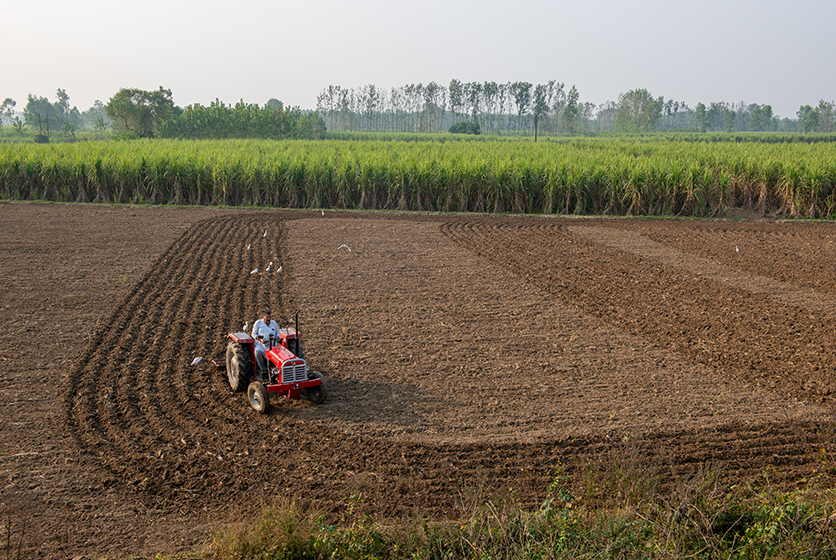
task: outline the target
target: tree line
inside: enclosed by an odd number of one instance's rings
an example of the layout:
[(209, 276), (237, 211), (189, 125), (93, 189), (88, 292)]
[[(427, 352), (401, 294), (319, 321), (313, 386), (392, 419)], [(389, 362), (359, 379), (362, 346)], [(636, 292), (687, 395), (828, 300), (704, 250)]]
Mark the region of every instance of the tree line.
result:
[(286, 109), (280, 101), (272, 99), (263, 106), (245, 103), (241, 101), (232, 106), (216, 100), (207, 107), (196, 104), (189, 106), (175, 117), (161, 122), (158, 129), (158, 136), (164, 138), (219, 139), (235, 138), (242, 139), (276, 139), (293, 138), (316, 139), (324, 137), (326, 131), (322, 119), (314, 113), (304, 113), (297, 108)]
[(30, 94), (21, 113), (16, 111), (17, 102), (7, 97), (0, 106), (0, 126), (9, 125), (20, 134), (27, 128), (38, 142), (46, 142), (55, 135), (72, 140), (78, 130), (109, 131), (120, 136), (186, 138), (321, 138), (329, 131), (418, 132), (454, 132), (472, 134), (519, 135), (577, 135), (603, 133), (646, 133), (659, 131), (736, 132), (769, 131), (811, 133), (836, 133), (836, 103), (821, 99), (816, 106), (802, 105), (794, 118), (776, 116), (769, 104), (713, 102), (690, 107), (684, 102), (654, 96), (644, 88), (621, 93), (616, 100), (597, 105), (582, 101), (578, 89), (553, 79), (542, 85), (528, 82), (464, 82), (454, 79), (446, 87), (435, 82), (410, 84), (385, 90), (372, 84), (355, 89), (332, 85), (319, 92), (315, 111), (302, 111), (298, 107), (286, 108), (274, 98), (262, 106), (240, 102), (230, 106), (217, 100), (207, 107), (195, 103), (182, 109), (173, 103), (171, 91), (162, 87), (149, 91), (124, 87), (105, 103), (98, 100), (85, 112), (71, 106), (65, 89), (57, 89), (55, 101)]
[(460, 123), (471, 123), (474, 131), (476, 123), (481, 134), (526, 134), (539, 131), (545, 134), (581, 134), (586, 132), (594, 110), (594, 104), (581, 102), (579, 93), (574, 84), (568, 91), (564, 83), (551, 80), (545, 84), (533, 84), (529, 82), (463, 82), (453, 79), (447, 87), (434, 82), (427, 84), (409, 84), (386, 91), (372, 84), (355, 89), (332, 85), (322, 90), (317, 99), (317, 110), (324, 120), (328, 130), (399, 132), (443, 132)]
[(161, 87), (156, 90), (144, 90), (136, 88), (122, 88), (105, 104), (97, 100), (89, 110), (82, 113), (75, 107), (70, 108), (69, 97), (63, 89), (57, 89), (56, 101), (50, 102), (47, 98), (29, 95), (21, 117), (15, 112), (16, 102), (8, 97), (0, 107), (0, 127), (6, 119), (15, 131), (22, 134), (25, 127), (35, 132), (35, 142), (46, 143), (56, 134), (73, 139), (77, 130), (83, 129), (110, 130), (117, 136), (143, 138), (179, 138), (202, 139), (239, 138), (272, 139), (295, 138), (315, 139), (325, 136), (325, 124), (315, 112), (303, 112), (297, 107), (285, 108), (281, 101), (272, 98), (263, 106), (241, 102), (231, 106), (217, 100), (206, 107), (194, 103), (182, 109), (174, 104), (171, 90)]
[(52, 135), (59, 134), (66, 137), (73, 138), (77, 130), (88, 129), (106, 130), (111, 124), (106, 112), (105, 105), (98, 99), (88, 110), (81, 112), (74, 106), (70, 107), (69, 96), (64, 89), (59, 88), (56, 92), (56, 99), (53, 103), (45, 97), (29, 94), (21, 116), (15, 110), (17, 105), (16, 101), (7, 97), (0, 106), (0, 127), (4, 124), (10, 124), (15, 131), (22, 134), (25, 127), (36, 132), (35, 140), (41, 142), (48, 141)]
[(577, 86), (567, 89), (565, 84), (556, 80), (537, 85), (527, 82), (463, 82), (453, 79), (447, 87), (434, 82), (403, 85), (386, 90), (371, 84), (354, 89), (332, 84), (321, 91), (317, 99), (317, 109), (330, 131), (418, 132), (475, 131), (485, 134), (532, 135), (566, 135), (594, 133), (644, 133), (660, 131), (721, 132), (753, 132), (762, 131), (820, 133), (834, 132), (834, 103), (821, 100), (816, 108), (804, 104), (794, 118), (776, 116), (769, 104), (712, 102), (707, 105), (701, 102), (692, 108), (685, 102), (653, 96), (647, 89), (636, 89), (620, 94), (616, 100), (597, 105), (581, 101)]

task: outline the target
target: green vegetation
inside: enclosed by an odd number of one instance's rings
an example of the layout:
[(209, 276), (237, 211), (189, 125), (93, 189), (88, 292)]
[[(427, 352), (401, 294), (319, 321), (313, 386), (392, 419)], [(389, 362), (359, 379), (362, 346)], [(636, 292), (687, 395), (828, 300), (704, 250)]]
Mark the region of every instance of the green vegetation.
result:
[(231, 107), (217, 100), (208, 107), (204, 107), (198, 104), (191, 105), (174, 117), (159, 124), (157, 135), (161, 138), (200, 139), (270, 139), (274, 140), (287, 139), (317, 139), (325, 136), (325, 125), (316, 113), (303, 113), (296, 108), (285, 110), (280, 101), (260, 107), (255, 104), (247, 104), (242, 101)]
[(338, 526), (316, 513), (304, 512), (294, 504), (266, 508), (257, 517), (218, 531), (207, 549), (193, 553), (196, 557), (219, 560), (238, 559), (342, 558), (347, 559), (419, 559), (676, 558), (729, 558), (744, 559), (777, 558), (835, 558), (836, 554), (836, 499), (831, 480), (821, 479), (804, 490), (778, 491), (767, 475), (751, 484), (729, 486), (723, 482), (719, 470), (705, 469), (664, 488), (654, 469), (643, 468), (628, 449), (619, 449), (570, 470), (559, 466), (539, 508), (518, 503), (510, 493), (500, 495), (480, 489), (463, 490), (459, 516), (434, 523), (421, 518), (386, 522), (363, 514), (363, 495), (348, 496)]
[(450, 126), (449, 132), (455, 134), (467, 134), (480, 135), (480, 127), (478, 122), (461, 121)]
[(662, 103), (655, 99), (645, 88), (624, 93), (619, 96), (617, 112), (615, 122), (615, 131), (622, 133), (652, 132), (656, 130), (662, 114)]
[(836, 129), (836, 103), (821, 99), (817, 106), (802, 105), (795, 115), (777, 116), (770, 104), (714, 102), (700, 103), (693, 109), (684, 102), (654, 96), (644, 88), (621, 93), (616, 101), (607, 101), (598, 105), (582, 101), (577, 87), (553, 80), (537, 85), (527, 82), (462, 82), (454, 78), (446, 87), (435, 82), (403, 85), (387, 91), (372, 84), (355, 89), (332, 85), (322, 90), (317, 99), (317, 109), (329, 131), (430, 133), (446, 131), (459, 122), (479, 123), (482, 135), (551, 136), (582, 135), (619, 132), (649, 132), (670, 131), (693, 132), (768, 132), (833, 133)]
[(296, 108), (286, 110), (280, 101), (272, 100), (262, 107), (241, 101), (232, 107), (217, 100), (207, 107), (195, 103), (182, 110), (173, 104), (171, 91), (161, 87), (156, 91), (147, 91), (136, 89), (122, 89), (107, 103), (107, 115), (112, 119), (115, 131), (128, 138), (226, 139), (316, 139), (325, 136), (325, 126), (317, 114), (304, 114)]
[(832, 143), (775, 144), (746, 142), (709, 143), (651, 139), (628, 140), (600, 138), (541, 142), (522, 141), (412, 142), (390, 141), (274, 141), (234, 140), (206, 141), (142, 140), (123, 142), (90, 142), (58, 145), (0, 144), (0, 198), (19, 200), (94, 201), (98, 202), (402, 210), (603, 215), (723, 216), (729, 208), (744, 207), (781, 216), (833, 219), (836, 213), (836, 146)]
[[(318, 113), (301, 111), (297, 106), (287, 110), (279, 100), (271, 99), (262, 107), (241, 101), (231, 107), (217, 100), (208, 107), (194, 104), (182, 109), (174, 104), (171, 90), (160, 87), (156, 90), (147, 91), (136, 88), (122, 88), (105, 104), (97, 100), (91, 108), (83, 112), (70, 105), (67, 92), (59, 88), (56, 93), (57, 101), (51, 103), (47, 98), (29, 95), (22, 116), (15, 112), (16, 102), (7, 97), (0, 106), (0, 143), (45, 143), (117, 139), (121, 140), (143, 138), (216, 139), (317, 139), (325, 136), (325, 125)], [(12, 125), (8, 131), (2, 130), (4, 125)]]
[(481, 135), (541, 138), (622, 133), (687, 132), (717, 133), (778, 132), (785, 134), (833, 134), (836, 130), (836, 102), (820, 99), (817, 105), (801, 105), (795, 116), (776, 116), (771, 105), (754, 103), (700, 102), (692, 109), (684, 102), (653, 96), (647, 89), (637, 89), (619, 94), (618, 99), (597, 105), (581, 100), (578, 88), (553, 80), (537, 85), (527, 82), (462, 82), (453, 78), (447, 87), (434, 82), (403, 85), (387, 91), (372, 84), (356, 89), (330, 85), (319, 94), (315, 111), (304, 111), (296, 107), (285, 109), (280, 101), (271, 98), (263, 107), (242, 101), (230, 107), (217, 100), (207, 108), (195, 103), (183, 109), (174, 105), (171, 90), (161, 87), (150, 91), (123, 87), (105, 104), (98, 100), (86, 112), (70, 106), (68, 92), (58, 88), (55, 102), (30, 94), (21, 113), (15, 100), (6, 97), (0, 107), (0, 128), (7, 124), (15, 127), (17, 141), (58, 142), (77, 141), (76, 133), (95, 130), (100, 138), (112, 129), (116, 137), (215, 139), (221, 138), (322, 139), (324, 131), (345, 133), (436, 134), (451, 131), (472, 133), (477, 127)]
[(161, 87), (155, 91), (147, 91), (135, 88), (122, 88), (110, 99), (106, 107), (108, 117), (113, 120), (113, 125), (116, 131), (130, 136), (141, 138), (150, 138), (154, 136), (161, 123), (180, 113), (173, 103), (171, 90)]

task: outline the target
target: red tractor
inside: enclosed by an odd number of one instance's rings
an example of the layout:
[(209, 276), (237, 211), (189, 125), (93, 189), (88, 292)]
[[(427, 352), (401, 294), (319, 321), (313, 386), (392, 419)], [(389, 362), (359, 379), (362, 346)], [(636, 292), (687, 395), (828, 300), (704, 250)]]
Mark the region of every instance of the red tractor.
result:
[[(270, 409), (269, 393), (278, 393), (288, 399), (306, 398), (315, 404), (320, 404), (327, 399), (327, 391), (324, 378), (320, 372), (311, 370), (305, 360), (297, 330), (284, 325), (279, 330), (279, 337), (264, 341), (267, 348), (266, 354), (267, 370), (257, 371), (254, 339), (245, 332), (229, 333), (225, 361), (228, 380), (233, 391), (240, 392), (246, 388), (250, 405), (258, 412), (264, 414)], [(298, 325), (298, 311), (294, 324)]]

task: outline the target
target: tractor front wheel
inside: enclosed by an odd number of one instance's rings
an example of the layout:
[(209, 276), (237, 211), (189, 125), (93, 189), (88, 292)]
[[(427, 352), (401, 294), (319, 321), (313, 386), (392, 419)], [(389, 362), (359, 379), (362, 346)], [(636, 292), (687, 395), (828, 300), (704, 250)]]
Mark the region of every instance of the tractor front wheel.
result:
[(266, 414), (270, 408), (269, 395), (264, 385), (260, 381), (255, 381), (250, 383), (248, 389), (248, 400), (253, 409), (260, 414)]
[(304, 396), (314, 404), (320, 404), (326, 401), (328, 395), (324, 377), (319, 371), (311, 371), (308, 375), (308, 379), (320, 379), (322, 384), (315, 386), (306, 388), (304, 391)]
[(240, 344), (232, 340), (227, 344), (226, 357), (226, 366), (228, 378), (231, 389), (235, 392), (240, 392), (244, 390), (251, 376), (252, 365), (247, 350)]

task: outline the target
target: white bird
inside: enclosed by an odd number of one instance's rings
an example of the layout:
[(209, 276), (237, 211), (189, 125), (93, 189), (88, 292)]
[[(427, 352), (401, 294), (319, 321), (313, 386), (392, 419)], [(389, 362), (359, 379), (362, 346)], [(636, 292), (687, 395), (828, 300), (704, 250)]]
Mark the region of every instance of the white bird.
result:
[(267, 230), (266, 229), (263, 235), (263, 238), (265, 238), (267, 234)]
[(266, 272), (270, 272), (270, 270), (273, 265), (273, 261), (270, 261), (270, 262), (266, 270)]
[(280, 266), (277, 271), (277, 273), (281, 273), (283, 268), (284, 267)]
[(338, 250), (344, 247), (350, 252), (351, 252), (351, 248), (348, 246), (344, 244), (339, 247), (338, 246)]
[(243, 331), (246, 332), (249, 326), (249, 324), (247, 320), (242, 328)]
[(258, 268), (257, 268), (253, 270), (252, 270), (250, 274), (254, 274), (258, 272)]
[(736, 244), (736, 252), (740, 252), (739, 248)]
[(202, 359), (201, 357), (195, 357), (191, 363), (192, 367), (193, 366), (199, 363)]
[(249, 244), (248, 243), (247, 250), (250, 250), (251, 248), (251, 244)]
[(322, 216), (324, 216), (324, 210), (321, 211)]

